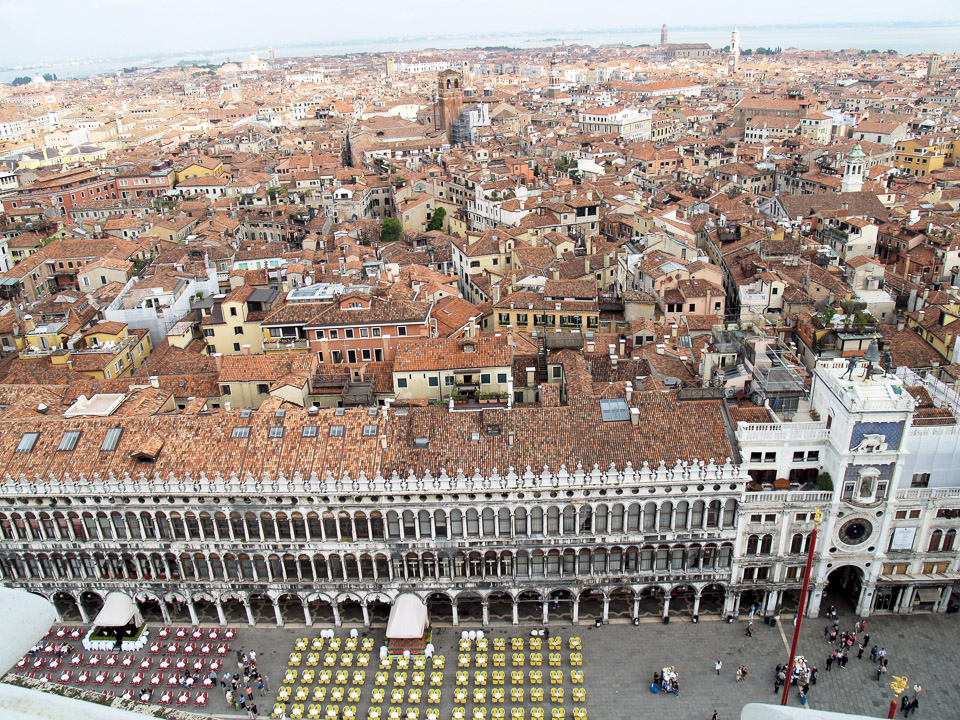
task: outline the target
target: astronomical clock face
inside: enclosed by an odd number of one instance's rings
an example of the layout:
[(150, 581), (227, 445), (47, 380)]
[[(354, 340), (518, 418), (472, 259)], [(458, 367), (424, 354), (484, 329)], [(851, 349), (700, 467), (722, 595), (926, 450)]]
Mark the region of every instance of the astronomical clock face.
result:
[(839, 533), (839, 538), (843, 543), (853, 546), (858, 545), (866, 541), (872, 533), (873, 528), (871, 523), (866, 518), (852, 518), (847, 520), (840, 526)]

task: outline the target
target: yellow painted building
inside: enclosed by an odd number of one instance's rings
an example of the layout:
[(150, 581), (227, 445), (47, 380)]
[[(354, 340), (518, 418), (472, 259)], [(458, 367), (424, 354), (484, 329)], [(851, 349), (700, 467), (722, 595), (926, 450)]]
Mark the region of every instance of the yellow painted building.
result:
[(177, 171), (176, 176), (177, 184), (189, 178), (216, 176), (231, 179), (231, 175), (224, 168), (222, 161), (214, 158), (204, 158), (198, 162), (192, 163)]
[(958, 140), (950, 138), (924, 137), (896, 142), (894, 163), (897, 168), (904, 170), (913, 176), (924, 176), (942, 168), (947, 164), (954, 164), (958, 148)]

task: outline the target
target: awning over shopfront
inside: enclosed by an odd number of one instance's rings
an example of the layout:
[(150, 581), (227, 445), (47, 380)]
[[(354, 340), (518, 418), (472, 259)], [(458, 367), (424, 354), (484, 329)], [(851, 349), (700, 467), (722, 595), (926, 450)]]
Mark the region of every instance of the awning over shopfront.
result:
[(387, 639), (414, 639), (423, 637), (426, 630), (428, 618), (426, 606), (418, 596), (410, 593), (406, 593), (398, 596), (391, 609), (386, 634)]
[(122, 593), (114, 592), (107, 595), (102, 608), (94, 621), (94, 625), (98, 627), (124, 627), (132, 622), (138, 626), (143, 623), (137, 607), (131, 598)]

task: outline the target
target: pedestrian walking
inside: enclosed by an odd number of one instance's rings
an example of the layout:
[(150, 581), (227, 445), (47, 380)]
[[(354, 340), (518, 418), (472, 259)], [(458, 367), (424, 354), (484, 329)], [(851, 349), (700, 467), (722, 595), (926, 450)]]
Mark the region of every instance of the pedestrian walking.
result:
[(871, 654), (871, 661), (875, 663), (878, 659), (878, 648), (875, 644), (871, 649), (870, 656)]
[(265, 696), (266, 694), (263, 678), (260, 678), (258, 685), (258, 689), (261, 697)]
[(913, 713), (918, 709), (919, 705), (919, 698), (915, 697), (910, 703), (908, 710), (908, 714)]
[(831, 667), (834, 660), (833, 656), (832, 654), (827, 657), (826, 662), (826, 669), (829, 673), (831, 671)]
[(748, 623), (745, 634), (745, 636), (749, 637), (753, 637), (752, 636), (753, 621), (751, 619)]
[(870, 634), (865, 634), (863, 638), (863, 644), (868, 647), (869, 647)]
[(779, 677), (778, 676), (775, 680), (774, 693), (775, 695), (779, 693), (781, 686), (781, 681)]
[(736, 681), (737, 683), (741, 682), (743, 677), (742, 672), (742, 667), (738, 667), (736, 675)]
[(716, 673), (719, 677), (722, 667), (722, 663), (720, 659), (718, 657), (715, 664)]
[(860, 644), (859, 645), (859, 649), (857, 657), (858, 659), (862, 659), (865, 648), (864, 644), (862, 643)]
[(718, 720), (718, 714), (717, 710), (714, 710), (712, 716), (711, 720)]
[(679, 683), (678, 679), (675, 679), (673, 683), (673, 692), (674, 694), (677, 699), (679, 698)]
[(246, 694), (248, 702), (252, 701), (253, 695), (253, 691), (252, 687), (248, 686), (247, 686), (246, 690)]
[(876, 679), (878, 683), (880, 680), (882, 675), (886, 672), (886, 667), (881, 663), (877, 665), (876, 674)]
[(830, 631), (829, 625), (828, 625), (824, 627), (824, 637), (825, 641), (829, 641), (829, 629)]
[(900, 710), (904, 717), (907, 717), (907, 713), (910, 702), (908, 697), (905, 694), (901, 696)]
[(811, 684), (816, 686), (819, 675), (819, 672), (816, 666), (814, 666), (811, 673)]
[(840, 663), (841, 669), (845, 669), (846, 666), (848, 661), (848, 656), (846, 652), (843, 652), (840, 657)]

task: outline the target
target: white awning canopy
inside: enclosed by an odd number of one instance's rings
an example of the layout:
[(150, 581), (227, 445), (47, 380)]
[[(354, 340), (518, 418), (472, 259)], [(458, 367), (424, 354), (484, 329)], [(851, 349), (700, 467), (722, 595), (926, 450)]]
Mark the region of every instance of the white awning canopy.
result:
[(386, 634), (387, 639), (412, 639), (422, 637), (426, 630), (428, 618), (427, 613), (427, 608), (419, 596), (409, 593), (399, 595), (391, 609)]
[(114, 592), (107, 595), (102, 608), (94, 621), (94, 625), (100, 627), (124, 627), (134, 620), (138, 626), (142, 622), (136, 604), (124, 593)]
[(917, 601), (923, 603), (934, 603), (939, 602), (941, 595), (941, 588), (937, 587), (932, 588), (926, 587), (917, 588)]

